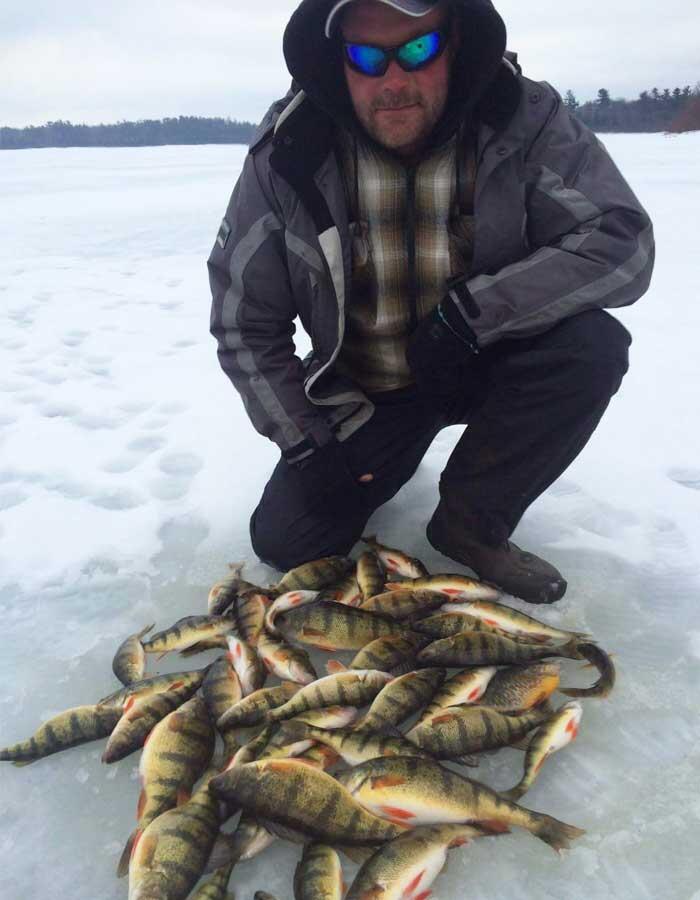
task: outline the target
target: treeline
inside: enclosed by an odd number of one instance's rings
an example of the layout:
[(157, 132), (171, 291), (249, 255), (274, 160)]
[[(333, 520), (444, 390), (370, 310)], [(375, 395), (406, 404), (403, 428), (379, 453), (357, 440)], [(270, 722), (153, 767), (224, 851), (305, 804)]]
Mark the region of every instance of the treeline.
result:
[(230, 119), (182, 116), (157, 120), (122, 121), (115, 124), (83, 125), (60, 120), (43, 125), (20, 128), (0, 127), (0, 149), (88, 147), (132, 147), (186, 144), (248, 144), (255, 128), (255, 124)]
[(566, 92), (565, 103), (569, 110), (596, 132), (675, 132), (700, 130), (700, 83), (693, 89), (689, 86), (660, 90), (656, 88), (641, 92), (637, 100), (612, 99), (608, 90), (601, 87), (595, 100), (580, 104), (571, 90)]
[[(256, 126), (250, 122), (219, 118), (181, 116), (156, 120), (123, 121), (115, 124), (85, 125), (60, 120), (43, 125), (20, 128), (0, 127), (0, 149), (87, 147), (131, 147), (185, 144), (248, 144)], [(609, 90), (601, 88), (596, 99), (581, 104), (571, 90), (566, 92), (565, 103), (569, 110), (596, 132), (675, 132), (700, 130), (700, 81), (694, 90), (689, 86), (660, 90), (656, 88), (641, 93), (637, 100), (612, 99)]]

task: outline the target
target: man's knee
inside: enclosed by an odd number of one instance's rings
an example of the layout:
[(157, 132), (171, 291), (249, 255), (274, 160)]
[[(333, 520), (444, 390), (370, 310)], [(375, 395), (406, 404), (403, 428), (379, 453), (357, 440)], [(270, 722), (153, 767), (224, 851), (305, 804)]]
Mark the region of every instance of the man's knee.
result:
[(310, 517), (292, 526), (271, 510), (266, 511), (261, 503), (252, 515), (250, 522), (250, 536), (253, 549), (260, 560), (278, 571), (284, 572), (310, 561), (324, 557), (336, 555), (347, 555), (361, 536), (365, 519), (356, 522), (353, 518), (336, 522), (315, 520)]
[(557, 340), (563, 340), (567, 350), (570, 378), (579, 391), (609, 397), (616, 393), (629, 366), (629, 347), (632, 339), (626, 328), (616, 319), (604, 310), (595, 309), (570, 317), (558, 327)]
[(256, 556), (263, 562), (278, 571), (285, 572), (289, 570), (302, 562), (293, 558), (289, 551), (289, 542), (284, 540), (284, 536), (279, 528), (274, 527), (274, 523), (262, 513), (260, 505), (252, 514), (249, 527), (251, 543)]

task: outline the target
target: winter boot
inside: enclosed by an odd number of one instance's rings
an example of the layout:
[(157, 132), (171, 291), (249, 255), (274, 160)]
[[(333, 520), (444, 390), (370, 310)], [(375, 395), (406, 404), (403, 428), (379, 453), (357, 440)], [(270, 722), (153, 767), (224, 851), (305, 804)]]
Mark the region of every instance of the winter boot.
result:
[(471, 569), (483, 580), (493, 584), (508, 593), (531, 603), (552, 603), (562, 598), (567, 588), (567, 583), (555, 567), (533, 554), (523, 551), (508, 539), (509, 529), (499, 518), (487, 513), (468, 513), (449, 510), (447, 502), (442, 498), (425, 532), (430, 543), (436, 550)]

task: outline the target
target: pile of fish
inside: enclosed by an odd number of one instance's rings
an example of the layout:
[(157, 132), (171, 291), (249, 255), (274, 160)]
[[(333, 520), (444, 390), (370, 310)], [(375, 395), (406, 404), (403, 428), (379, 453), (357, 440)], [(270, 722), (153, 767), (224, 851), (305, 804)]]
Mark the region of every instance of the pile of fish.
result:
[[(279, 838), (305, 845), (293, 879), (295, 900), (425, 900), (450, 848), (522, 828), (560, 852), (584, 831), (520, 804), (548, 757), (575, 739), (583, 713), (579, 698), (555, 707), (550, 700), (555, 691), (574, 698), (608, 696), (616, 675), (610, 657), (586, 634), (553, 628), (507, 605), (497, 588), (460, 574), (430, 575), (420, 561), (365, 537), (369, 549), (355, 561), (340, 557), (323, 558), (288, 572), (275, 586), (263, 588), (243, 580), (241, 564), (209, 591), (207, 615), (188, 616), (155, 635), (151, 626), (126, 639), (114, 656), (113, 670), (123, 687), (92, 705), (70, 709), (43, 724), (30, 739), (0, 751), (0, 758), (23, 766), (73, 746), (107, 737), (102, 761), (110, 765), (141, 749), (137, 827), (127, 840), (116, 874), (129, 877), (128, 900), (227, 900), (232, 871), (239, 862), (254, 858)], [(480, 755), (511, 746), (525, 750), (522, 772), (511, 790), (499, 792), (446, 766), (446, 762), (477, 766)], [(224, 652), (204, 669), (146, 677), (146, 658), (176, 652), (186, 657), (217, 648)], [(600, 672), (592, 688), (561, 688), (559, 658), (584, 660)], [(306, 649), (353, 652), (347, 666), (333, 658), (320, 678)], [(361, 866), (347, 894), (338, 851)], [(235, 816), (235, 831), (222, 828)]]

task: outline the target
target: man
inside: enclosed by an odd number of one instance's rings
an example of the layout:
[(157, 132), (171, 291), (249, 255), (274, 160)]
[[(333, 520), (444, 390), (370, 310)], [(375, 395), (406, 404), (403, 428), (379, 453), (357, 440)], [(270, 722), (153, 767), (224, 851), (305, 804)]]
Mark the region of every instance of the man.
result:
[[(505, 590), (532, 602), (552, 602), (563, 596), (567, 582), (553, 566), (508, 540), (527, 507), (566, 469), (586, 444), (627, 370), (630, 335), (604, 308), (631, 304), (647, 291), (655, 250), (649, 218), (595, 136), (569, 115), (552, 86), (524, 78), (506, 47), (505, 26), (489, 0), (303, 0), (286, 27), (283, 52), (294, 80), (291, 92), (272, 107), (256, 134), (208, 263), (213, 297), (212, 324), (222, 367), (239, 390), (254, 427), (279, 445), (282, 454), (250, 523), (253, 546), (260, 557), (282, 571), (311, 558), (350, 551), (372, 512), (390, 499), (413, 474), (440, 428), (457, 423), (468, 424), (440, 479), (440, 502), (426, 529), (432, 546)], [(303, 362), (295, 356), (292, 338), (296, 316), (311, 337), (313, 350)]]

